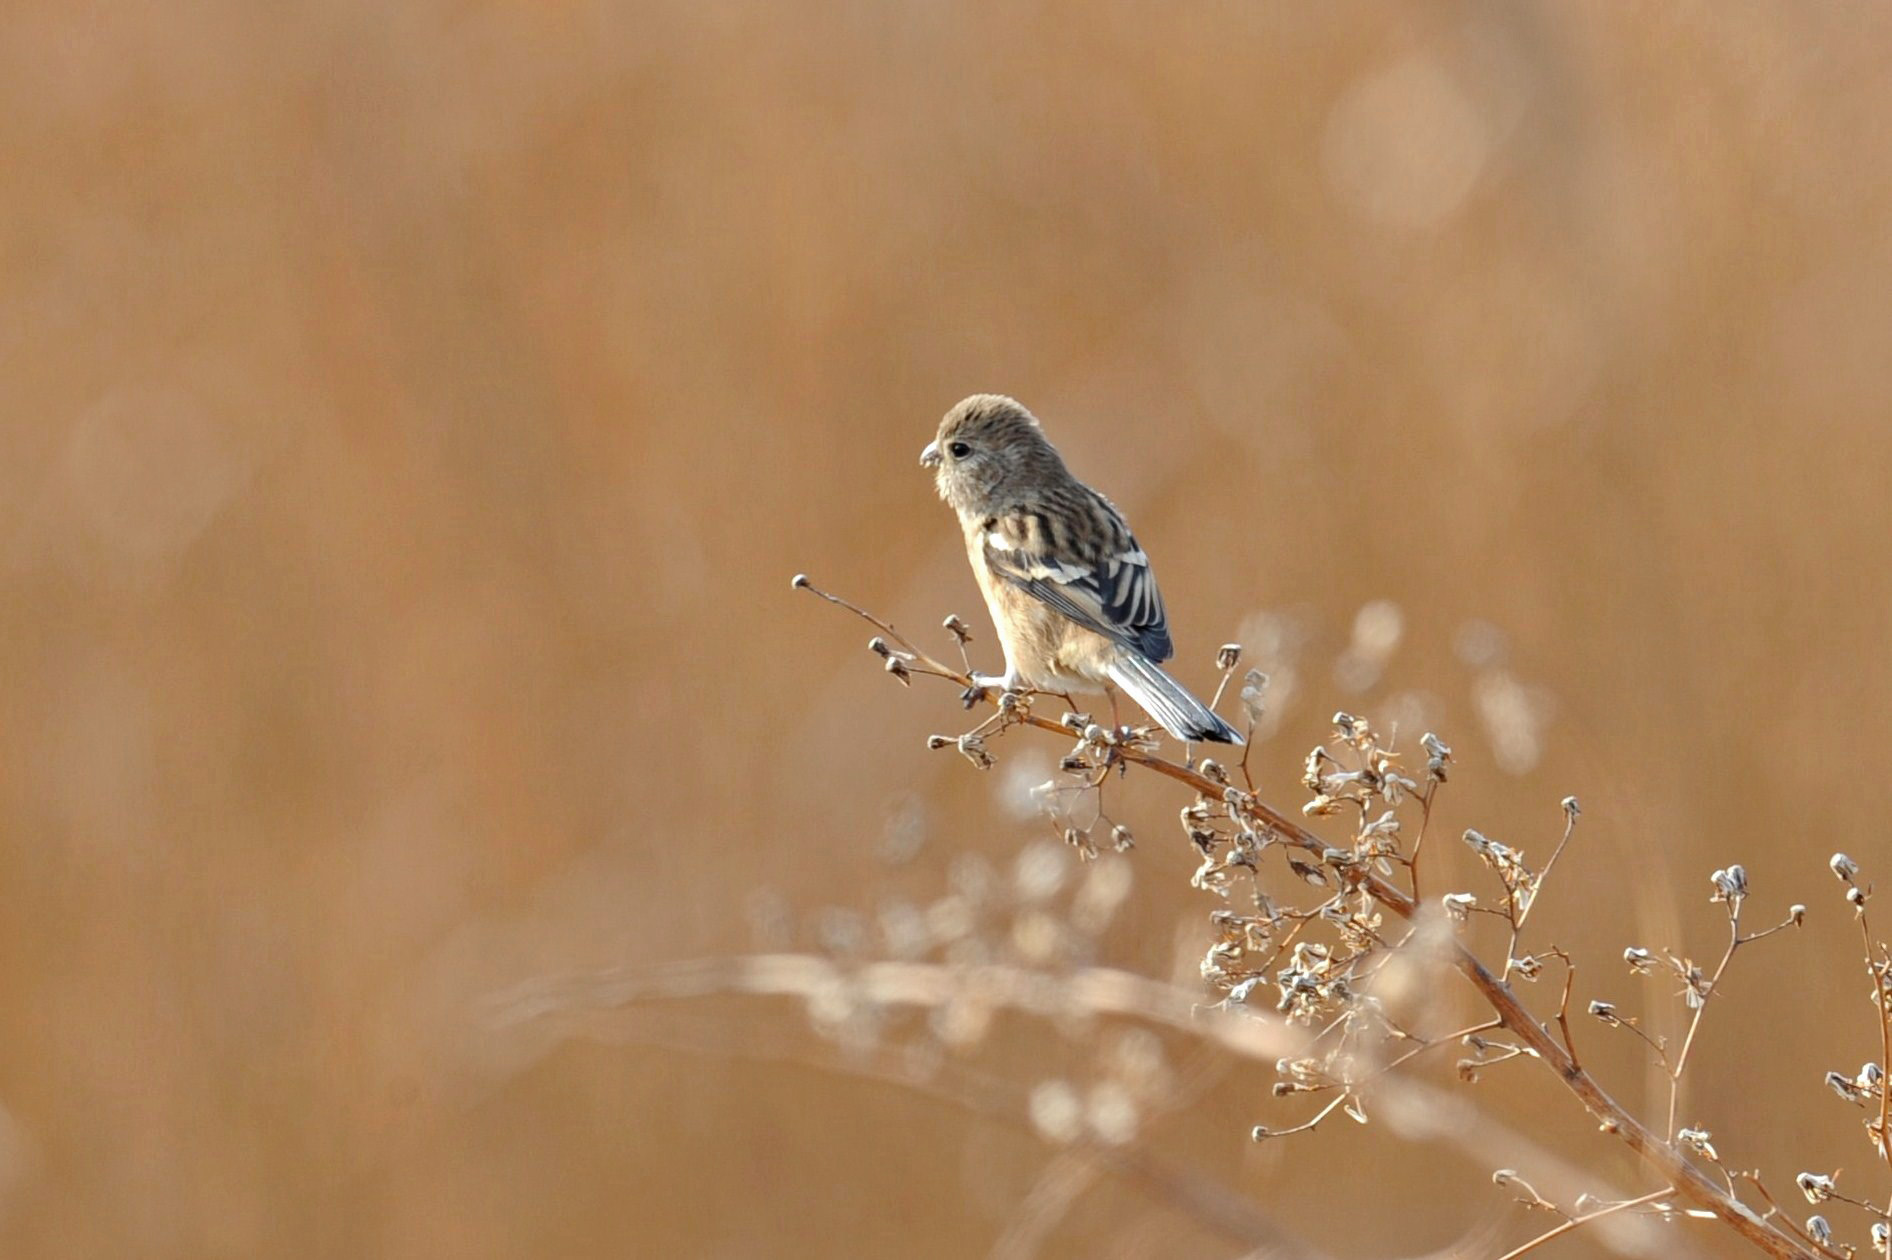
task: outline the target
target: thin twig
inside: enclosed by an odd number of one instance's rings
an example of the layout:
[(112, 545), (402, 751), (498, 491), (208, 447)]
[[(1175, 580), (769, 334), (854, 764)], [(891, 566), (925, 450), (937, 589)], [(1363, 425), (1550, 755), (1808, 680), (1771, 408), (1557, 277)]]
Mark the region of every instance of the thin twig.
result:
[(1560, 1236), (1587, 1224), (1623, 1211), (1651, 1204), (1676, 1195), (1674, 1187), (1666, 1187), (1641, 1197), (1614, 1204), (1582, 1216), (1573, 1217), (1505, 1254), (1500, 1260), (1513, 1260)]
[(1720, 981), (1735, 953), (1743, 942), (1739, 932), (1741, 903), (1737, 900), (1732, 903), (1729, 914), (1730, 938), (1728, 945), (1711, 978), (1703, 989), (1694, 992), (1697, 1002), (1683, 1041), (1670, 1067), (1671, 1084), (1668, 1107), (1667, 1131), (1669, 1140), (1673, 1141), (1677, 1128), (1676, 1119), (1681, 1081), (1699, 1028), (1705, 1015), (1710, 998), (1717, 992)]

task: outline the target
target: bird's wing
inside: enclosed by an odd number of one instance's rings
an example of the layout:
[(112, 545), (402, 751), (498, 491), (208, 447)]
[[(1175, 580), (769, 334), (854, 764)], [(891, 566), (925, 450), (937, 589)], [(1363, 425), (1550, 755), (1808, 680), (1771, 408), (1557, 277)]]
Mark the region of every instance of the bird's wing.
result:
[(1173, 655), (1163, 602), (1147, 558), (1116, 510), (1100, 496), (1095, 496), (1094, 510), (1076, 516), (1086, 528), (1079, 532), (1064, 525), (1073, 516), (1021, 509), (996, 516), (985, 522), (984, 555), (991, 572), (1083, 626), (1137, 651), (1156, 664)]

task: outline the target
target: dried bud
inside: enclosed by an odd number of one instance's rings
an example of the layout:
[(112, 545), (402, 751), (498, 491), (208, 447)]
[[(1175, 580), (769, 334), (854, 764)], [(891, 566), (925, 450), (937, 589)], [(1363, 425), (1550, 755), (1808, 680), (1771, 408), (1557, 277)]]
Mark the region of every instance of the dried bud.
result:
[(1844, 1100), (1858, 1105), (1862, 1102), (1861, 1094), (1854, 1082), (1839, 1071), (1828, 1071), (1825, 1076), (1825, 1084)]
[(1711, 1142), (1711, 1135), (1708, 1130), (1688, 1128), (1683, 1128), (1677, 1134), (1678, 1140), (1685, 1145), (1697, 1151), (1712, 1162), (1719, 1162), (1717, 1153)]
[(806, 574), (802, 573), (797, 573), (793, 578), (791, 584), (792, 589), (802, 589), (810, 586), (810, 580)]
[(1594, 1000), (1589, 1003), (1588, 1010), (1591, 1015), (1606, 1024), (1616, 1024), (1621, 1022), (1613, 1003), (1601, 1000)]
[(885, 670), (906, 686), (911, 686), (909, 670), (905, 662), (898, 657), (888, 656), (885, 665)]
[(1865, 890), (1856, 886), (1849, 889), (1846, 895), (1847, 902), (1856, 908), (1863, 909), (1868, 899)]
[(1250, 669), (1244, 676), (1240, 699), (1244, 713), (1250, 725), (1259, 725), (1265, 712), (1266, 693), (1269, 680), (1268, 675), (1257, 669)]
[(870, 639), (868, 646), (870, 651), (883, 658), (888, 658), (891, 654), (891, 650), (885, 640), (878, 635)]
[(1204, 758), (1198, 768), (1203, 776), (1215, 782), (1225, 784), (1227, 780), (1225, 771), (1220, 763), (1211, 758)]
[(1803, 904), (1796, 903), (1790, 907), (1789, 920), (1795, 927), (1803, 926), (1808, 907)]
[(1242, 654), (1242, 645), (1235, 643), (1231, 643), (1220, 646), (1216, 659), (1217, 667), (1224, 672), (1234, 669), (1239, 662)]
[(1317, 746), (1308, 753), (1304, 765), (1302, 784), (1309, 792), (1320, 792), (1322, 779), (1322, 766), (1329, 756), (1324, 746)]
[(981, 770), (989, 769), (994, 763), (994, 759), (987, 749), (982, 738), (975, 734), (968, 733), (959, 737), (956, 742), (958, 751)]
[(1066, 712), (1060, 720), (1061, 725), (1075, 733), (1084, 731), (1090, 724), (1090, 714)]
[(1566, 796), (1561, 803), (1561, 807), (1569, 820), (1573, 822), (1582, 813), (1576, 796)]
[(1134, 847), (1134, 839), (1130, 829), (1120, 824), (1113, 826), (1111, 835), (1113, 846), (1117, 852), (1127, 852)]
[(1623, 952), (1624, 960), (1634, 974), (1643, 975), (1653, 973), (1657, 960), (1648, 950), (1637, 947), (1630, 947)]
[(1736, 864), (1724, 869), (1718, 869), (1712, 873), (1711, 880), (1714, 890), (1711, 901), (1737, 903), (1748, 894), (1748, 886), (1746, 873), (1743, 866)]
[(951, 614), (944, 619), (943, 626), (955, 639), (959, 644), (964, 645), (972, 640), (971, 632), (962, 619), (955, 614)]
[(1883, 1221), (1873, 1222), (1870, 1230), (1871, 1244), (1874, 1251), (1880, 1254), (1892, 1254), (1892, 1226)]
[(1816, 1214), (1809, 1217), (1806, 1223), (1806, 1232), (1815, 1242), (1824, 1247), (1830, 1245), (1832, 1238), (1832, 1232), (1830, 1224), (1823, 1215)]
[(1803, 1171), (1796, 1176), (1795, 1183), (1810, 1203), (1817, 1204), (1831, 1198), (1835, 1187), (1833, 1176)]
[(931, 734), (926, 737), (926, 747), (930, 750), (937, 750), (955, 742), (953, 737), (937, 734)]
[(1858, 864), (1843, 852), (1833, 854), (1829, 861), (1829, 866), (1837, 878), (1850, 884), (1859, 871)]

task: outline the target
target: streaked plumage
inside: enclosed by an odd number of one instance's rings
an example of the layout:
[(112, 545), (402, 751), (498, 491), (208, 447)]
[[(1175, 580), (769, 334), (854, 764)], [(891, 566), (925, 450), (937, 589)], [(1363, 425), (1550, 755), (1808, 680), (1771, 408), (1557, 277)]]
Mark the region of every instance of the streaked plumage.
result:
[(937, 491), (959, 516), (970, 560), (1005, 650), (1007, 675), (992, 682), (1059, 691), (1122, 687), (1177, 738), (1242, 743), (1235, 730), (1157, 666), (1174, 655), (1164, 605), (1147, 557), (1114, 504), (1072, 476), (1030, 412), (1014, 400), (1000, 395), (974, 395), (955, 406), (942, 421), (937, 439), (922, 453), (922, 463), (936, 468)]

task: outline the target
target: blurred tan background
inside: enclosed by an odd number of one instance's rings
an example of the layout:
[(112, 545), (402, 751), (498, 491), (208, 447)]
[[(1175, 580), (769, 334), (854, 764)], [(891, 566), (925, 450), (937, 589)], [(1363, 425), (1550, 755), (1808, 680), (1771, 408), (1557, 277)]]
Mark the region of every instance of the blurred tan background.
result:
[[(1886, 877), (1892, 401), (1892, 15), (1878, 5), (461, 4), (185, 7), (18, 3), (1, 42), (0, 420), (0, 888), (0, 1244), (10, 1256), (1219, 1256), (1246, 1250), (1149, 1178), (1058, 1154), (1013, 1104), (1042, 1077), (1084, 1079), (1087, 1039), (1010, 1020), (966, 1056), (999, 1105), (869, 1079), (787, 1003), (711, 997), (554, 1029), (494, 1024), (487, 999), (536, 976), (817, 944), (1013, 861), (1045, 834), (1014, 802), (1056, 751), (1018, 739), (988, 777), (921, 741), (962, 718), (945, 689), (901, 692), (862, 650), (866, 629), (787, 587), (800, 569), (916, 628), (965, 613), (995, 657), (952, 527), (914, 459), (942, 410), (968, 391), (1006, 390), (1034, 406), (1077, 469), (1123, 504), (1161, 571), (1188, 680), (1207, 685), (1216, 644), (1239, 636), (1276, 674), (1272, 731), (1253, 763), (1291, 806), (1301, 757), (1341, 706), (1435, 725), (1460, 752), (1442, 819), (1545, 853), (1565, 792), (1583, 798), (1585, 826), (1539, 919), (1586, 960), (1577, 988), (1673, 1023), (1661, 986), (1622, 975), (1623, 945), (1717, 948), (1707, 871), (1746, 862), (1760, 919), (1809, 902), (1809, 927), (1745, 956), (1704, 1037), (1686, 1112), (1737, 1166), (1847, 1168), (1878, 1194), (1857, 1117), (1818, 1083), (1876, 1048), (1853, 941), (1824, 857), (1842, 847)], [(1306, 1114), (1267, 1097), (1268, 1073), (1210, 1058), (1187, 1105), (1147, 1118), (1129, 1150), (1224, 1190), (1338, 1256), (1418, 1255), (1512, 1216), (1479, 1160), (1343, 1122), (1292, 1144), (1250, 1145), (1248, 1127)], [(1133, 887), (1097, 957), (1191, 985), (1207, 913), (1166, 788), (1129, 784)], [(1553, 1083), (1520, 1070), (1467, 1095), (1622, 1188), (1637, 1175)], [(1656, 1098), (1630, 1044), (1586, 1028), (1593, 1063), (1626, 1098)]]

